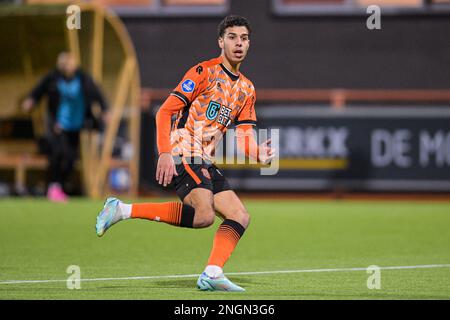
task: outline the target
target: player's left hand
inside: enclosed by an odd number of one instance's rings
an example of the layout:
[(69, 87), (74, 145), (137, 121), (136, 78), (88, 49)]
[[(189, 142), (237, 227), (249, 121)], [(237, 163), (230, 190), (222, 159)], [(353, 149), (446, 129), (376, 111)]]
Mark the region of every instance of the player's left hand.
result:
[(260, 163), (265, 164), (270, 164), (270, 163), (275, 156), (275, 149), (270, 146), (271, 142), (271, 139), (268, 139), (268, 140), (260, 144), (259, 148), (259, 152), (258, 159)]

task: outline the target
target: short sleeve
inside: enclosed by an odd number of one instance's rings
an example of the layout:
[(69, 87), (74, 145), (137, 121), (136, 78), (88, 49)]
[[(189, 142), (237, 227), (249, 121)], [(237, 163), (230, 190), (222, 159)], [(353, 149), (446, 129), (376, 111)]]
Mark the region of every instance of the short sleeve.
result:
[(257, 125), (257, 120), (256, 116), (255, 107), (256, 95), (254, 90), (253, 89), (251, 94), (247, 99), (244, 106), (238, 115), (235, 120), (235, 125), (237, 126), (243, 124)]
[(184, 76), (183, 78), (177, 86), (170, 94), (176, 97), (183, 101), (186, 106), (191, 104), (195, 99), (198, 96), (204, 91), (207, 86), (207, 74), (208, 70), (202, 64), (198, 64), (190, 69)]

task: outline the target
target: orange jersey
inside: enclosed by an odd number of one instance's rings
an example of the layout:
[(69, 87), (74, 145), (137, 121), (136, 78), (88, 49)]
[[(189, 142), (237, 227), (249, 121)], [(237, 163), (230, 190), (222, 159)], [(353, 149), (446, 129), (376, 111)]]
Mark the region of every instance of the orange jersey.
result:
[[(172, 155), (187, 157), (200, 157), (206, 160), (213, 161), (216, 147), (229, 126), (233, 123), (237, 125), (244, 124), (256, 125), (255, 102), (256, 98), (254, 86), (243, 74), (236, 75), (229, 71), (222, 63), (222, 56), (199, 64), (191, 68), (171, 94), (170, 98), (175, 97), (182, 102), (178, 107), (170, 109), (171, 113), (176, 113), (176, 120), (172, 126), (170, 134), (170, 147)], [(166, 149), (158, 140), (159, 153)]]

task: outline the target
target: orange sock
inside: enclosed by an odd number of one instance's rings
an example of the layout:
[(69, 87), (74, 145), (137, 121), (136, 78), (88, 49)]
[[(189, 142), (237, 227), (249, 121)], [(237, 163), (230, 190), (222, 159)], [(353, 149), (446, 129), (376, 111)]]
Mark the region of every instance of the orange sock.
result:
[(214, 239), (213, 246), (208, 262), (208, 265), (214, 265), (218, 266), (222, 268), (230, 256), (244, 232), (245, 228), (237, 222), (229, 219), (225, 219), (217, 231)]
[(131, 217), (163, 222), (176, 226), (192, 228), (194, 219), (195, 209), (188, 205), (177, 202), (168, 202), (166, 203), (142, 203), (132, 204)]

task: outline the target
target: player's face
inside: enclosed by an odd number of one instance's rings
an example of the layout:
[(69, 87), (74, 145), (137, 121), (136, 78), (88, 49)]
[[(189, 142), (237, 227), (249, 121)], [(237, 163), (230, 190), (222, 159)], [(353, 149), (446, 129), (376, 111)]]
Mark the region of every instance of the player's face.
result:
[(223, 52), (226, 58), (230, 63), (235, 65), (241, 63), (245, 58), (247, 54), (250, 45), (250, 41), (248, 31), (245, 26), (234, 26), (226, 29), (223, 37), (219, 39), (219, 45)]

